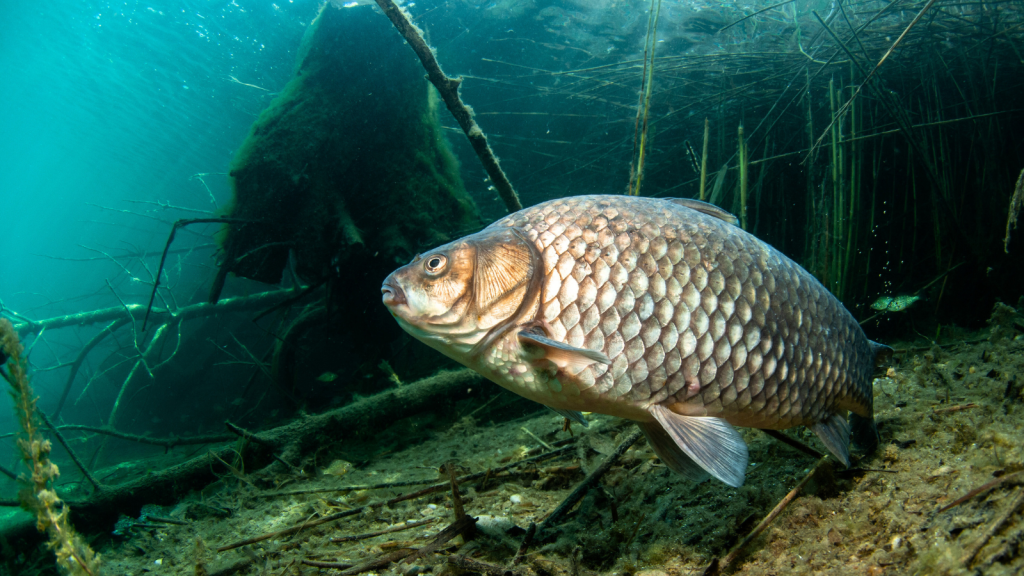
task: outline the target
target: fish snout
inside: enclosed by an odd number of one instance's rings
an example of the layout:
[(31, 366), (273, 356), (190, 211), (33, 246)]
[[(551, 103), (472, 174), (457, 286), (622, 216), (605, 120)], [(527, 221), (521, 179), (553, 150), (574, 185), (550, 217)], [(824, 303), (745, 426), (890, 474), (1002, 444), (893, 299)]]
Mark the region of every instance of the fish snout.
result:
[(381, 288), (383, 304), (389, 307), (395, 306), (407, 303), (406, 295), (398, 283), (394, 278), (394, 274), (387, 277), (383, 283)]

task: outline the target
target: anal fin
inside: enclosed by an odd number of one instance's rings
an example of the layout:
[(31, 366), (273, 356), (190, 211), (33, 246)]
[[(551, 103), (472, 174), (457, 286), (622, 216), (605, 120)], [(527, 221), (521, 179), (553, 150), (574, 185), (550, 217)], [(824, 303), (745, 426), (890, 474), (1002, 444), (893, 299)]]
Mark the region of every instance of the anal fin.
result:
[(743, 484), (748, 458), (747, 446), (738, 432), (727, 422), (721, 418), (686, 416), (677, 414), (662, 405), (653, 405), (648, 410), (676, 446), (701, 468), (712, 476), (733, 487), (738, 487)]
[(679, 447), (657, 421), (651, 422), (639, 422), (638, 425), (655, 453), (670, 470), (696, 483), (702, 482), (710, 477), (706, 471), (684, 452)]
[(814, 424), (809, 427), (819, 438), (829, 451), (837, 457), (846, 467), (850, 467), (849, 451), (850, 435), (850, 428), (845, 417), (838, 414), (832, 414), (828, 419)]

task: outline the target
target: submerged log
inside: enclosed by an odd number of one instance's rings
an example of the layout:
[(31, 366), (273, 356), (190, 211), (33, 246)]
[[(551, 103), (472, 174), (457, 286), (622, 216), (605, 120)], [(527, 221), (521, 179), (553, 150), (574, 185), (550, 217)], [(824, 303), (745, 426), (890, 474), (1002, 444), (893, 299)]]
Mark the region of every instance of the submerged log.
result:
[[(255, 433), (259, 441), (250, 443), (244, 453), (246, 471), (252, 470), (250, 478), (291, 472), (274, 455), (288, 462), (297, 463), (323, 445), (339, 442), (349, 438), (371, 435), (399, 420), (421, 412), (434, 411), (487, 389), (478, 374), (468, 369), (443, 371), (431, 377), (398, 387), (321, 414), (307, 416), (278, 427)], [(210, 449), (206, 454), (120, 485), (106, 486), (83, 500), (68, 502), (75, 524), (81, 531), (108, 532), (121, 514), (135, 515), (144, 504), (175, 504), (190, 491), (199, 489), (216, 480), (227, 471), (222, 462), (235, 458), (237, 446), (230, 444)], [(34, 523), (25, 521), (24, 525), (10, 523), (0, 530), (0, 537), (27, 536), (34, 531)]]

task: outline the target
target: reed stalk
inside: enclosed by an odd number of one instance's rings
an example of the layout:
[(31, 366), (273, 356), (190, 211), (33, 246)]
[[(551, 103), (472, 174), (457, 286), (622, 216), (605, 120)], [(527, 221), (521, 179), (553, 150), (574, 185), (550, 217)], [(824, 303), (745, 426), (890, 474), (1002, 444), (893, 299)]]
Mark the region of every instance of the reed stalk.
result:
[(746, 143), (744, 137), (744, 130), (742, 122), (738, 125), (738, 158), (740, 185), (740, 211), (741, 229), (748, 230), (747, 217), (748, 172)]
[(841, 290), (842, 281), (841, 274), (841, 267), (837, 264), (841, 259), (840, 246), (842, 225), (841, 216), (842, 212), (841, 201), (840, 161), (838, 123), (836, 117), (836, 94), (834, 78), (829, 81), (830, 112), (832, 119), (829, 129), (831, 138), (832, 207), (832, 235), (829, 240), (830, 246), (830, 257), (826, 263), (829, 269), (830, 289), (838, 298), (842, 299)]
[(709, 136), (709, 119), (705, 117), (703, 140), (703, 150), (702, 155), (700, 176), (699, 199), (702, 201), (706, 201), (706, 183), (707, 165)]
[(640, 121), (639, 150), (631, 177), (628, 195), (639, 196), (642, 181), (645, 159), (648, 143), (649, 117), (655, 59), (656, 33), (661, 4), (661, 0), (652, 0), (645, 51), (645, 75), (643, 81), (642, 102), (638, 114), (642, 113), (642, 123)]
[[(856, 233), (856, 229), (854, 225), (855, 209), (859, 201), (860, 172), (859, 143), (848, 143), (850, 160), (848, 207), (848, 215), (846, 223), (846, 246), (844, 256), (842, 276), (847, 281), (850, 275), (850, 269)], [(854, 102), (850, 108), (850, 128), (849, 133), (851, 137), (855, 137), (857, 133), (857, 126), (859, 102)], [(853, 66), (851, 64), (851, 83), (855, 82)], [(848, 280), (843, 287), (844, 296), (849, 285)]]

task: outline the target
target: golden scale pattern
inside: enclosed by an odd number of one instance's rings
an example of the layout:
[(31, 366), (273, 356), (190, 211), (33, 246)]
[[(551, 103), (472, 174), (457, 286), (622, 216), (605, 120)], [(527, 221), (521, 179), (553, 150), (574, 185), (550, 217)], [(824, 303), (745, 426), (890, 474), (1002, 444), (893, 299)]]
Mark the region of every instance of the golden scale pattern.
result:
[(837, 300), (809, 273), (773, 248), (729, 223), (668, 201), (582, 196), (543, 204), (497, 221), (491, 227), (513, 226), (525, 230), (542, 255), (544, 279), (540, 317), (547, 322), (552, 338), (577, 347), (601, 351), (612, 360), (612, 365), (594, 364), (577, 374), (583, 394), (619, 398), (641, 405), (683, 402), (702, 404), (712, 417), (743, 413), (744, 426), (778, 427), (807, 424), (829, 417), (838, 400), (850, 395), (852, 401), (869, 406), (872, 355), (859, 326)]

